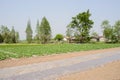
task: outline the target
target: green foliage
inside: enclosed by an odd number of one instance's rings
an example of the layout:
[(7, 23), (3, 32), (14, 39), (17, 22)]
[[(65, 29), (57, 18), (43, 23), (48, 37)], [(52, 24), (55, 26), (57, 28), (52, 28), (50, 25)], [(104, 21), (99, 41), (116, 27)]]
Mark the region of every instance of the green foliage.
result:
[(40, 34), (40, 27), (39, 20), (37, 20), (36, 29), (36, 33), (39, 34)]
[(37, 40), (37, 43), (40, 43), (40, 29), (39, 20), (37, 20), (36, 29), (36, 33), (37, 33), (35, 37), (35, 40)]
[(11, 36), (9, 34), (5, 33), (4, 42), (7, 43), (11, 43)]
[(51, 28), (49, 24), (49, 23), (45, 17), (43, 17), (40, 27), (40, 39), (43, 44), (47, 43), (51, 38)]
[(92, 32), (91, 36), (94, 37), (99, 37), (98, 33), (96, 32)]
[(11, 41), (10, 31), (7, 26), (2, 25), (1, 28), (1, 33), (3, 40), (4, 43), (10, 43)]
[(62, 41), (64, 37), (63, 36), (62, 34), (57, 34), (54, 39), (60, 41)]
[(0, 43), (3, 43), (3, 39), (4, 40), (1, 34), (0, 35)]
[(114, 43), (119, 42), (120, 38), (120, 21), (117, 21), (114, 26), (112, 26), (110, 25), (108, 20), (104, 20), (106, 21), (103, 21), (101, 27), (102, 25), (103, 30), (103, 34), (106, 39), (106, 42), (110, 42)]
[(110, 41), (112, 36), (112, 30), (113, 32), (112, 27), (111, 25), (110, 25), (108, 20), (104, 20), (101, 25), (103, 29), (103, 34), (106, 39), (106, 42), (109, 42)]
[(68, 27), (71, 25), (68, 25), (67, 28), (66, 35), (69, 41), (69, 43), (71, 43), (73, 34), (73, 31), (71, 27)]
[(86, 12), (84, 12), (80, 13), (76, 16), (72, 18), (72, 22), (70, 23), (70, 27), (74, 29), (76, 37), (77, 38), (78, 38), (81, 43), (86, 42), (90, 41), (89, 40), (89, 34), (91, 27), (92, 29), (93, 21), (89, 19), (91, 15), (89, 12), (89, 10)]
[(73, 30), (72, 29), (69, 24), (67, 27), (66, 36), (68, 37), (72, 37)]
[(32, 32), (31, 26), (30, 19), (27, 24), (26, 33), (26, 39), (28, 42), (29, 43), (33, 42), (32, 41), (32, 36), (33, 30)]
[(19, 32), (15, 32), (15, 37), (17, 44), (19, 41)]
[(13, 27), (10, 33), (11, 39), (11, 43), (16, 43), (16, 37), (14, 27)]
[(106, 28), (111, 27), (111, 25), (110, 25), (108, 20), (104, 20), (101, 25), (103, 29)]
[(93, 31), (91, 35), (91, 38), (93, 38), (97, 40), (98, 43), (99, 41), (99, 37), (98, 33)]
[(107, 48), (120, 47), (120, 44), (109, 44), (101, 43), (97, 43), (95, 44), (81, 44), (83, 45), (79, 44), (44, 44), (46, 45), (38, 44), (30, 44), (32, 45), (28, 44), (21, 44), (13, 45), (11, 44), (7, 45), (3, 44), (5, 45), (0, 45), (0, 60), (11, 58), (15, 58), (26, 57), (30, 57), (34, 55), (42, 56), (45, 55), (57, 54), (70, 52), (83, 51), (89, 50), (102, 49)]
[(115, 28), (115, 34), (117, 38), (118, 39), (116, 40), (120, 42), (120, 20), (116, 21), (114, 26)]
[(16, 33), (14, 29), (14, 26), (11, 31), (9, 30), (7, 26), (3, 26), (3, 24), (0, 28), (0, 42), (3, 43), (1, 42), (8, 43), (16, 43), (17, 42), (16, 38), (17, 40), (16, 36), (17, 37)]

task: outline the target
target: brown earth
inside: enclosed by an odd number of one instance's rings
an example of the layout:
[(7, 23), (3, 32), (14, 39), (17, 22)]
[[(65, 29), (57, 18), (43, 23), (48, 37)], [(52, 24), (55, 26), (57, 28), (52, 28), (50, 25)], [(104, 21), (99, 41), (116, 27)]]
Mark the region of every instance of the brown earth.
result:
[(120, 80), (120, 61), (116, 61), (111, 63), (106, 64), (103, 66), (98, 67), (87, 71), (75, 73), (70, 74), (62, 76), (56, 80)]
[(1, 61), (0, 62), (0, 68), (4, 68), (9, 67), (17, 66), (30, 64), (43, 62), (57, 60), (69, 58), (73, 57), (86, 55), (91, 54), (101, 53), (105, 52), (112, 51), (120, 50), (120, 46), (119, 48), (112, 48), (108, 49), (96, 50), (86, 51), (76, 52), (70, 53), (56, 54), (45, 56), (39, 56), (27, 58), (13, 59), (9, 59)]

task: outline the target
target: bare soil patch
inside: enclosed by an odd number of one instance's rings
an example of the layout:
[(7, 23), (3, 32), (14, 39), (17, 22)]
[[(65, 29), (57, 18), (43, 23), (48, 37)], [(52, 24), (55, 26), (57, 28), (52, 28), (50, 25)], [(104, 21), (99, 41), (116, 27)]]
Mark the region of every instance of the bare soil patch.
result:
[(78, 52), (66, 53), (60, 54), (56, 54), (44, 56), (36, 56), (28, 58), (13, 59), (9, 59), (1, 61), (0, 62), (0, 68), (4, 68), (9, 67), (17, 66), (30, 64), (37, 63), (50, 61), (63, 59), (70, 58), (78, 56), (81, 56), (91, 54), (101, 53), (105, 52), (112, 51), (120, 50), (120, 46), (119, 48), (112, 48), (108, 49), (96, 50), (84, 51)]

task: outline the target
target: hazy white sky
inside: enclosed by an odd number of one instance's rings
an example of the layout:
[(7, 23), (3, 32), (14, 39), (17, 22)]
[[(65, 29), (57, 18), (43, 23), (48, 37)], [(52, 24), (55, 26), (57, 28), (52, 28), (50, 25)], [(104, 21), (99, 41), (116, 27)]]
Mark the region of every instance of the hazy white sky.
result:
[(108, 20), (110, 21), (111, 25), (114, 25), (114, 22), (118, 20), (120, 20), (120, 0), (0, 0), (0, 25), (5, 25), (9, 27), (11, 29), (13, 25), (15, 29), (15, 30), (19, 32), (20, 36), (21, 39), (25, 39), (26, 35), (25, 34), (26, 25), (28, 20), (30, 19), (31, 21), (32, 28), (35, 35), (36, 23), (38, 18), (41, 23), (41, 20), (45, 15), (48, 20), (51, 26), (52, 30), (52, 34), (53, 36), (58, 33), (64, 34), (64, 36), (66, 31), (66, 27), (70, 22), (72, 17), (76, 15), (81, 12), (86, 11), (89, 9), (91, 14), (92, 14), (91, 18), (94, 22), (93, 29), (100, 34), (101, 34), (101, 28), (100, 26), (102, 21), (107, 19)]

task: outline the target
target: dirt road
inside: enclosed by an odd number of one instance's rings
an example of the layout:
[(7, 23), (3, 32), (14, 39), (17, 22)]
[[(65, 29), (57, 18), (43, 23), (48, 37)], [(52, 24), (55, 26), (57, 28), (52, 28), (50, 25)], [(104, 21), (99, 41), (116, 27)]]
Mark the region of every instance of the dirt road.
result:
[(115, 61), (110, 63), (108, 63), (103, 66), (99, 66), (99, 67), (84, 71), (85, 72), (78, 72), (70, 74), (65, 75), (58, 78), (56, 79), (59, 80), (120, 80), (120, 59), (119, 61)]
[[(5, 66), (5, 63), (8, 61), (17, 61), (15, 58), (15, 60), (11, 60), (1, 61), (2, 63), (0, 71), (0, 80), (55, 80), (57, 78), (59, 80), (73, 80), (73, 79), (77, 80), (81, 80), (79, 79), (79, 74), (81, 74), (81, 73), (91, 69), (96, 69), (96, 67), (102, 66), (108, 63), (109, 63), (120, 60), (120, 48), (114, 48), (112, 49), (99, 50), (91, 51), (87, 51), (74, 54), (72, 53), (66, 54), (62, 54), (58, 56), (59, 55), (51, 55), (55, 57), (50, 58), (48, 58), (52, 56), (47, 56), (46, 59), (44, 57), (43, 60), (44, 61), (36, 62), (37, 63), (30, 62), (25, 64), (12, 65), (12, 67), (10, 64), (12, 63), (8, 63), (10, 66)], [(18, 62), (22, 60), (18, 58)], [(37, 57), (36, 59), (42, 59)], [(73, 75), (74, 72), (77, 75)], [(74, 76), (78, 77), (75, 79)], [(93, 80), (97, 80), (95, 79), (90, 79)], [(56, 59), (54, 58), (59, 57)], [(72, 78), (69, 77), (72, 76)], [(34, 59), (36, 58), (31, 58)], [(82, 80), (84, 79), (80, 79)], [(107, 71), (106, 72), (107, 74)], [(60, 77), (61, 76), (63, 77)]]

